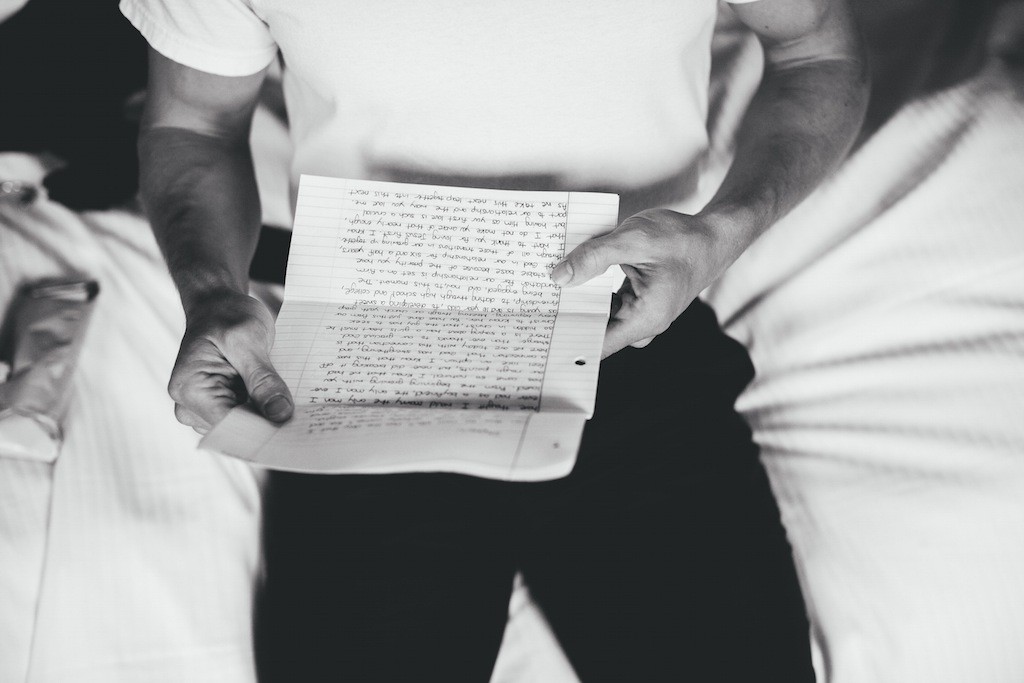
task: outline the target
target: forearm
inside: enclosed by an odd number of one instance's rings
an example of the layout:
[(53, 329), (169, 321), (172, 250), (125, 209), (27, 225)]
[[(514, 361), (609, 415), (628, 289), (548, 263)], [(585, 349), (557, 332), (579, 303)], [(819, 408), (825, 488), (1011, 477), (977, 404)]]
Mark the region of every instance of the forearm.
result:
[(258, 195), (249, 147), (245, 139), (227, 139), (179, 128), (156, 127), (143, 130), (140, 139), (140, 183), (143, 202), (157, 240), (182, 299), (186, 314), (190, 317), (205, 297), (224, 291), (247, 292), (248, 270), (259, 233), (261, 215)]
[(832, 172), (849, 151), (862, 122), (866, 106), (868, 86), (866, 68), (857, 55), (803, 64), (766, 67), (765, 76), (738, 131), (734, 161), (719, 190), (699, 215), (713, 226), (722, 245), (723, 262), (715, 270), (723, 270), (765, 230), (799, 203), (826, 177)]

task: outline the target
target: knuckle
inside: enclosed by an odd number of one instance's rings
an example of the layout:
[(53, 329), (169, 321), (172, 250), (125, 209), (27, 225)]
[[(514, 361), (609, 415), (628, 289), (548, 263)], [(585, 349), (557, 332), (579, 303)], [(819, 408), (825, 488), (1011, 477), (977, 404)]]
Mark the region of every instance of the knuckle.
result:
[(185, 396), (187, 383), (186, 377), (176, 369), (172, 374), (167, 386), (167, 393), (176, 403), (180, 404)]
[(202, 427), (206, 424), (197, 414), (180, 404), (176, 404), (174, 411), (176, 419), (179, 423), (193, 428)]
[(191, 393), (198, 379), (197, 374), (204, 363), (202, 351), (194, 345), (190, 346), (183, 346), (172, 370), (167, 386), (167, 393), (178, 403), (187, 403), (186, 399)]

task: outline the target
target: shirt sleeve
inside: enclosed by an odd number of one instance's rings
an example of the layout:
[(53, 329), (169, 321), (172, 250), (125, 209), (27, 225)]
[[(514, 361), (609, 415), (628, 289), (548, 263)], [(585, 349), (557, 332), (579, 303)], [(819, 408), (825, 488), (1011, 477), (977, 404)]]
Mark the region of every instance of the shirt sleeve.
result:
[(277, 52), (277, 46), (267, 26), (257, 14), (248, 0), (121, 0), (119, 6), (122, 13), (146, 39), (152, 48), (171, 60), (198, 70), (222, 76), (244, 76), (259, 72), (273, 60)]

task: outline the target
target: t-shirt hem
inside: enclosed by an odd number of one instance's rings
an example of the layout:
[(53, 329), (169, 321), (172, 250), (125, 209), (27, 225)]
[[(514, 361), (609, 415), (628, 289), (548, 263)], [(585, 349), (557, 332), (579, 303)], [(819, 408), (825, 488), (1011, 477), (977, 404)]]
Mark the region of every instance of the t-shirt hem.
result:
[(171, 30), (155, 21), (152, 17), (137, 0), (121, 0), (119, 4), (120, 11), (145, 38), (152, 48), (164, 56), (182, 65), (211, 74), (231, 77), (248, 76), (259, 72), (272, 62), (277, 52), (276, 47), (270, 46), (261, 49), (228, 51), (211, 49)]

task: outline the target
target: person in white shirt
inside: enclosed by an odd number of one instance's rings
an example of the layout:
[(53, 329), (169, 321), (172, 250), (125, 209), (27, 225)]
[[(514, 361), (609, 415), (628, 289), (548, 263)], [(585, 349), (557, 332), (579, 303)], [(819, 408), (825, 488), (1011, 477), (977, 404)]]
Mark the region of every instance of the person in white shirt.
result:
[(607, 329), (595, 417), (588, 425), (576, 469), (564, 480), (539, 484), (510, 484), (442, 474), (323, 477), (272, 473), (266, 507), (267, 580), (261, 605), (258, 655), (265, 680), (319, 680), (326, 675), (364, 680), (484, 680), (501, 639), (513, 571), (520, 569), (583, 680), (812, 680), (806, 622), (788, 545), (750, 434), (732, 403), (753, 372), (744, 350), (721, 333), (710, 309), (695, 299), (754, 239), (803, 198), (847, 153), (864, 113), (867, 75), (844, 0), (759, 0), (732, 6), (765, 47), (765, 76), (737, 133), (735, 160), (719, 187), (708, 187), (703, 170), (710, 43), (717, 7), (713, 0), (646, 0), (620, 5), (531, 0), (482, 4), (461, 0), (373, 3), (267, 0), (122, 0), (121, 8), (151, 44), (149, 95), (140, 143), (142, 197), (186, 309), (187, 329), (169, 386), (179, 420), (203, 432), (240, 401), (249, 400), (271, 421), (289, 420), (294, 401), (269, 360), (274, 324), (268, 311), (245, 292), (261, 215), (246, 136), (267, 67), (280, 54), (298, 173), (519, 189), (602, 190), (621, 194), (623, 219), (615, 231), (582, 244), (552, 270), (559, 286), (576, 285), (617, 264), (627, 273)]

